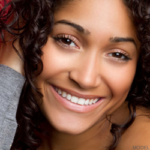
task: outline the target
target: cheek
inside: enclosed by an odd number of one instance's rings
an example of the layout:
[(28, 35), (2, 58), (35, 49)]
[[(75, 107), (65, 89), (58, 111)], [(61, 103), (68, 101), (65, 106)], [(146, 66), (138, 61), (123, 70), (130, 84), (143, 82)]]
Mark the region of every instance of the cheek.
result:
[(123, 95), (127, 93), (129, 92), (127, 91), (129, 91), (135, 75), (135, 67), (124, 67), (126, 68), (122, 68), (121, 70), (115, 70), (117, 71), (113, 70), (112, 73), (110, 83), (111, 88), (114, 89), (114, 93), (120, 94), (120, 95), (122, 94)]
[(43, 66), (43, 71), (40, 76), (40, 79), (48, 79), (52, 76), (60, 72), (62, 67), (66, 64), (65, 61), (66, 61), (64, 57), (62, 57), (54, 45), (53, 47), (53, 44), (48, 44), (51, 42), (47, 42), (47, 43), (43, 48), (42, 50), (44, 54), (43, 54), (42, 58)]
[(111, 65), (107, 66), (104, 71), (105, 73), (105, 78), (103, 75), (103, 79), (105, 80), (105, 82), (109, 88), (111, 92), (111, 100), (108, 107), (111, 108), (108, 113), (110, 114), (120, 106), (125, 100), (128, 94), (134, 78), (136, 70), (136, 64), (133, 60), (133, 62), (130, 62), (127, 64), (119, 66), (113, 66), (113, 69)]
[(59, 48), (59, 46), (54, 43), (53, 39), (49, 39), (47, 43), (43, 48), (42, 50), (44, 54), (43, 54), (42, 58), (43, 66), (43, 71), (40, 76), (40, 78), (46, 80), (44, 79), (49, 79), (51, 77), (56, 75), (60, 73), (66, 72), (73, 66), (74, 66), (73, 62), (76, 62), (76, 57), (73, 57), (76, 55), (72, 55), (61, 48)]
[(136, 70), (136, 60), (131, 60), (131, 61), (119, 63), (117, 62), (118, 63), (105, 62), (103, 69), (104, 74), (102, 74), (102, 78), (106, 81), (104, 81), (109, 87), (113, 93), (115, 93), (113, 92), (120, 94), (118, 93), (123, 94), (125, 92), (129, 91), (130, 88), (134, 78)]

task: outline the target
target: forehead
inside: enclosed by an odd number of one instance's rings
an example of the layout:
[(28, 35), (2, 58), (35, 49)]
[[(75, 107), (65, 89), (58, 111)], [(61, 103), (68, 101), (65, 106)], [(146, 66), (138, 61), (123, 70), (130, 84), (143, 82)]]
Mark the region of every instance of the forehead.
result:
[(95, 40), (96, 39), (103, 40), (104, 36), (105, 38), (106, 36), (107, 40), (111, 37), (130, 37), (134, 38), (137, 43), (139, 43), (136, 34), (136, 30), (130, 17), (128, 8), (125, 5), (122, 0), (73, 0), (69, 1), (57, 10), (54, 15), (55, 17), (55, 22), (59, 21), (60, 20), (68, 20), (75, 23), (80, 25), (89, 31)]
[[(97, 29), (96, 27), (105, 27), (105, 29), (111, 27), (118, 25), (117, 26), (125, 29), (124, 27), (128, 28), (132, 26), (132, 22), (129, 16), (127, 7), (126, 7), (122, 1), (123, 0), (74, 0), (69, 1), (65, 4), (55, 13), (55, 17), (56, 21), (60, 19), (67, 19), (78, 22), (79, 23), (83, 26), (83, 25), (87, 26), (89, 29), (91, 26), (96, 28)], [(88, 27), (87, 22), (89, 25), (89, 27)]]

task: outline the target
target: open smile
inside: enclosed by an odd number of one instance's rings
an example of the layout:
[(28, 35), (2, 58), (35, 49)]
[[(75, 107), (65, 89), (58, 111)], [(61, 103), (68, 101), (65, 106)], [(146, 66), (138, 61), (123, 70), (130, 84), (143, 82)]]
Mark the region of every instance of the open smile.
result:
[(100, 97), (83, 95), (76, 93), (75, 92), (63, 89), (62, 88), (50, 85), (52, 92), (54, 95), (57, 101), (59, 102), (66, 108), (73, 111), (83, 113), (89, 112), (93, 110), (97, 107), (103, 102), (105, 98), (104, 97)]
[(81, 105), (91, 105), (96, 103), (99, 99), (100, 98), (93, 98), (89, 99), (91, 98), (86, 99), (81, 97), (77, 97), (77, 96), (70, 94), (72, 93), (67, 93), (67, 92), (59, 88), (55, 88), (55, 90), (59, 95), (67, 100), (71, 101), (73, 103)]

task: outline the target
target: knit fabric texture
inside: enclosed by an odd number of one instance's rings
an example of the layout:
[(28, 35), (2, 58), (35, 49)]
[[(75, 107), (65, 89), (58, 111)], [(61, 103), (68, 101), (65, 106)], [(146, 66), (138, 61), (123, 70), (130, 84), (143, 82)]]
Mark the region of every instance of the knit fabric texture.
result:
[(4, 65), (1, 65), (0, 63), (0, 150), (9, 150), (11, 145), (13, 141), (17, 126), (16, 119), (16, 113), (19, 99), (25, 79), (21, 74), (10, 68)]

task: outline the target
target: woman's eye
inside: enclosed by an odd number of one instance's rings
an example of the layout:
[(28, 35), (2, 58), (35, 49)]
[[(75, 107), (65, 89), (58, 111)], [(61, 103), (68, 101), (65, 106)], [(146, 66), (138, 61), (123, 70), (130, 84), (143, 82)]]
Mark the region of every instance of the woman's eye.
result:
[(75, 37), (68, 35), (58, 35), (60, 36), (53, 37), (55, 41), (56, 41), (62, 46), (66, 48), (79, 48), (76, 43), (75, 41), (76, 41)]
[(115, 53), (109, 53), (108, 56), (112, 57), (119, 60), (126, 61), (131, 59), (126, 55), (122, 53), (118, 52), (113, 52)]
[(70, 46), (76, 46), (76, 45), (71, 39), (67, 38), (64, 38), (60, 39), (61, 42)]

